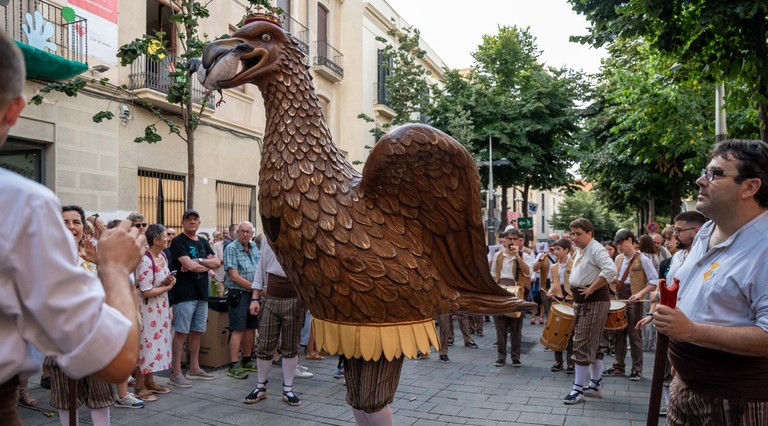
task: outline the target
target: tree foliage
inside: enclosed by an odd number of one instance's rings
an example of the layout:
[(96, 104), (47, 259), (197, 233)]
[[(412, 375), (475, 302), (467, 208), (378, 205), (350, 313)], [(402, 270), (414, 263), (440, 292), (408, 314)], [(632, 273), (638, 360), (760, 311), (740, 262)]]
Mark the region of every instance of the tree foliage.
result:
[[(494, 167), (494, 183), (502, 186), (502, 212), (507, 209), (506, 188), (514, 185), (523, 187), (523, 213), (526, 217), (529, 188), (550, 189), (567, 185), (572, 179), (568, 171), (573, 162), (570, 153), (578, 127), (575, 103), (579, 96), (581, 76), (564, 69), (546, 68), (540, 61), (535, 39), (528, 29), (502, 26), (495, 35), (483, 35), (483, 42), (473, 54), (476, 64), (466, 76), (456, 71), (447, 72), (441, 89), (436, 88), (430, 113), (433, 123), (461, 141), (478, 160), (488, 160), (490, 138), (494, 160), (505, 158), (511, 162), (510, 166)], [(502, 221), (506, 220), (506, 215), (502, 214)]]
[(549, 222), (553, 228), (560, 230), (570, 231), (569, 223), (580, 216), (590, 220), (594, 226), (593, 238), (599, 241), (612, 240), (615, 233), (619, 229), (618, 222), (619, 220), (615, 214), (610, 213), (608, 209), (597, 199), (595, 193), (590, 191), (577, 191), (567, 196), (559, 206), (559, 210), (552, 217)]
[(653, 0), (640, 1), (608, 0), (568, 0), (575, 10), (585, 15), (592, 24), (589, 35), (574, 39), (597, 46), (614, 43), (621, 39), (632, 40), (642, 40), (658, 51), (669, 54), (678, 67), (684, 68), (712, 82), (721, 82), (738, 87), (742, 86), (748, 90), (733, 91), (727, 101), (734, 107), (757, 107), (760, 126), (760, 139), (768, 141), (768, 57), (766, 16), (768, 0), (741, 0), (723, 1)]
[(371, 132), (377, 140), (393, 126), (404, 124), (412, 121), (414, 114), (423, 112), (424, 100), (429, 94), (429, 84), (426, 79), (431, 73), (420, 64), (427, 52), (420, 47), (420, 31), (414, 27), (394, 27), (387, 30), (387, 35), (394, 40), (394, 44), (384, 37), (377, 36), (376, 40), (384, 45), (381, 52), (384, 59), (382, 66), (386, 67), (388, 72), (384, 82), (386, 86), (387, 104), (395, 113), (391, 121), (387, 123), (381, 123), (362, 112), (358, 117), (374, 125)]

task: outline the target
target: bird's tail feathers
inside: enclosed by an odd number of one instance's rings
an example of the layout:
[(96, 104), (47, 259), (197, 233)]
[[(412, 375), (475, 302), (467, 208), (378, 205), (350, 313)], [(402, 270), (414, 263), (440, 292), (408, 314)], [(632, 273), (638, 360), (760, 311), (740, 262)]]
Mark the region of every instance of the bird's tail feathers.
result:
[(537, 307), (537, 303), (527, 302), (518, 298), (511, 294), (505, 296), (463, 292), (457, 301), (459, 304), (459, 311), (479, 314), (502, 315), (516, 312), (529, 311)]

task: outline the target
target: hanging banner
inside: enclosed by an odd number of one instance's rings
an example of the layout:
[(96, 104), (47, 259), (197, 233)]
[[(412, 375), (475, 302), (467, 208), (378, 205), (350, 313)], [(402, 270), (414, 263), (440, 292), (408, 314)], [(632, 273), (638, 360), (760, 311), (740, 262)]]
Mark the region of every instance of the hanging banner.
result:
[(118, 12), (119, 0), (70, 0), (69, 4), (76, 12), (80, 16), (87, 19), (88, 23), (88, 50), (89, 56), (100, 61), (113, 65), (117, 65), (118, 33)]

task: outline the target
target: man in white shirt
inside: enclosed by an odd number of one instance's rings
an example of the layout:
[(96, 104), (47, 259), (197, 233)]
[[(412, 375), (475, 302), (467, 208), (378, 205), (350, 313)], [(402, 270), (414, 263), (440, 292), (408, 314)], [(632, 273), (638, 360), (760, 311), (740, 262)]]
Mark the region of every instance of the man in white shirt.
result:
[[(137, 238), (138, 230), (124, 220), (117, 228), (103, 232), (97, 250), (98, 278), (76, 264), (77, 255), (70, 231), (66, 230), (61, 219), (61, 207), (55, 195), (46, 188), (7, 170), (0, 169), (0, 217), (4, 217), (4, 226), (0, 227), (0, 305), (0, 425), (22, 425), (16, 407), (16, 390), (20, 378), (26, 378), (40, 368), (42, 360), (30, 355), (36, 349), (45, 354), (57, 356), (57, 363), (70, 377), (79, 378), (96, 373), (99, 378), (115, 383), (125, 380), (133, 369), (138, 358), (138, 333), (137, 316), (128, 281), (128, 274), (135, 269), (143, 254), (144, 238)], [(10, 129), (17, 120), (26, 103), (22, 93), (25, 79), (24, 60), (18, 48), (5, 34), (0, 34), (0, 116), (0, 148), (6, 142)]]
[(656, 329), (670, 338), (669, 357), (676, 372), (670, 388), (667, 425), (712, 424), (726, 420), (729, 424), (750, 425), (768, 425), (768, 327), (768, 243), (768, 144), (758, 140), (727, 140), (714, 145), (711, 160), (696, 183), (699, 187), (696, 208), (711, 219), (698, 231), (688, 257), (674, 275), (680, 282), (676, 309), (660, 305), (653, 317)]
[[(570, 236), (573, 243), (578, 249), (573, 258), (573, 266), (569, 280), (574, 298), (574, 313), (576, 323), (573, 336), (573, 358), (575, 365), (575, 380), (571, 391), (563, 400), (564, 404), (571, 405), (581, 402), (584, 395), (597, 397), (601, 395), (601, 378), (603, 367), (603, 354), (599, 352), (599, 345), (605, 321), (610, 309), (610, 296), (607, 284), (616, 278), (616, 268), (603, 245), (593, 239), (593, 225), (587, 218), (577, 218), (570, 223), (571, 232)], [(588, 375), (591, 379), (587, 385)]]

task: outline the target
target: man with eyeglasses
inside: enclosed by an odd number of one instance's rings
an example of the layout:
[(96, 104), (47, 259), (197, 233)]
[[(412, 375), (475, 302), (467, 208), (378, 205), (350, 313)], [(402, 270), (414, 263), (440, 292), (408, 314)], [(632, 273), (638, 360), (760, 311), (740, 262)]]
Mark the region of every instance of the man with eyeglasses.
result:
[[(669, 276), (681, 280), (676, 310), (660, 305), (653, 317), (656, 330), (670, 337), (669, 356), (676, 374), (671, 384), (667, 424), (674, 425), (727, 423), (743, 425), (768, 425), (768, 337), (768, 245), (765, 241), (768, 233), (768, 144), (755, 140), (726, 140), (715, 145), (710, 163), (696, 183), (700, 187), (696, 208), (711, 219), (701, 227), (683, 264)], [(696, 226), (681, 223), (676, 232), (682, 242)]]
[[(252, 296), (252, 291), (251, 287), (260, 257), (259, 251), (251, 240), (254, 233), (254, 228), (251, 222), (243, 221), (237, 228), (237, 240), (232, 244), (228, 245), (224, 251), (224, 268), (226, 272), (224, 278), (224, 284), (228, 290), (227, 300), (229, 307), (229, 327), (232, 332), (230, 340), (230, 347), (231, 363), (228, 369), (227, 376), (239, 379), (246, 379), (249, 372), (257, 372), (256, 362), (250, 357), (254, 344), (255, 331), (258, 327), (258, 317), (250, 314), (249, 310)], [(242, 349), (242, 360), (239, 359), (238, 354)]]

